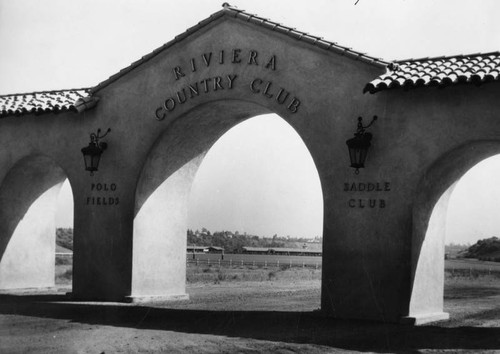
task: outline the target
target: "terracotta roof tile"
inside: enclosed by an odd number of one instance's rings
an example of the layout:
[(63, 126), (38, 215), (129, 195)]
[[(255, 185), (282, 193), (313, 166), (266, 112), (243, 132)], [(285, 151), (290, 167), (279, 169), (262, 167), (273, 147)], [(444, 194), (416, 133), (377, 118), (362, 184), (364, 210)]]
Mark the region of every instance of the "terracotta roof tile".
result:
[(432, 86), (443, 87), (454, 84), (467, 83), (478, 85), (488, 82), (500, 80), (500, 52), (492, 52), (483, 54), (479, 53), (468, 55), (461, 55), (449, 57), (424, 58), (420, 59), (412, 59), (394, 62), (388, 65), (386, 73), (373, 80), (365, 86), (364, 92), (374, 93), (380, 91), (401, 86), (407, 89), (419, 87)]
[(389, 63), (379, 59), (323, 39), (245, 12), (225, 3), (222, 10), (214, 14), (195, 25), (162, 46), (156, 49), (96, 86), (92, 88), (28, 93), (22, 94), (0, 95), (0, 118), (13, 115), (20, 115), (32, 113), (38, 114), (49, 112), (72, 111), (79, 112), (94, 106), (99, 99), (92, 94), (115, 81), (127, 73), (188, 36), (222, 16), (228, 16), (260, 26), (272, 31), (285, 34), (297, 40), (302, 41), (325, 50), (332, 51), (350, 58), (379, 66), (386, 67), (386, 73), (374, 79), (365, 86), (364, 92), (374, 93), (383, 90), (401, 87), (405, 89), (434, 86), (443, 87), (454, 84), (463, 83), (470, 83), (478, 85), (487, 82), (500, 80), (500, 52), (443, 57), (402, 60)]
[(72, 111), (78, 112), (81, 105), (87, 103), (90, 96), (90, 89), (73, 89), (71, 90), (51, 91), (37, 92), (21, 94), (0, 95), (0, 118), (15, 115), (20, 115), (32, 113), (38, 114), (51, 112)]

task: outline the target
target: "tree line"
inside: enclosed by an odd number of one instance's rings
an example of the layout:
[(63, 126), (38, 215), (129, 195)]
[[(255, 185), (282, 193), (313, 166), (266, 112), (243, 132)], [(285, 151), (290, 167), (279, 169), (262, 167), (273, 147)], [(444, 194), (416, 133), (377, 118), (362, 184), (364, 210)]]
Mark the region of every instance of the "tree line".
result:
[(489, 261), (500, 262), (500, 239), (496, 236), (485, 239), (479, 240), (467, 250), (463, 256), (465, 258), (471, 258), (478, 259), (484, 261)]
[[(244, 233), (228, 231), (221, 231), (211, 232), (203, 227), (201, 231), (188, 229), (187, 232), (187, 244), (191, 246), (210, 246), (223, 247), (226, 253), (243, 253), (243, 247), (281, 248), (279, 247), (296, 248), (303, 247), (312, 239), (302, 238), (296, 238), (288, 236), (279, 236), (276, 234), (271, 237), (261, 237)], [(56, 243), (61, 246), (73, 251), (73, 228), (56, 228)], [(321, 243), (323, 238), (317, 236), (313, 241)]]
[[(310, 239), (302, 238), (294, 238), (289, 236), (283, 237), (276, 234), (271, 237), (260, 237), (256, 235), (252, 235), (245, 233), (242, 234), (237, 231), (233, 232), (229, 231), (221, 231), (211, 232), (203, 227), (201, 231), (188, 229), (187, 232), (187, 244), (191, 246), (210, 246), (223, 247), (226, 253), (243, 253), (243, 247), (281, 248), (280, 247), (296, 248), (301, 247), (296, 244), (305, 244), (311, 241)], [(321, 242), (322, 238), (316, 237), (314, 242)]]

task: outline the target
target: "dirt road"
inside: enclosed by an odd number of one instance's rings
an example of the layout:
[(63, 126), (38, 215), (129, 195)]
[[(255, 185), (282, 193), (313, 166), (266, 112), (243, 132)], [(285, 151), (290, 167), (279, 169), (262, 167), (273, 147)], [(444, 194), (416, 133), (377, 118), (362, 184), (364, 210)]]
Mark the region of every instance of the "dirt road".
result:
[(453, 319), (445, 323), (418, 327), (351, 321), (341, 321), (323, 317), (316, 311), (319, 307), (320, 284), (319, 280), (305, 280), (292, 283), (279, 281), (210, 283), (190, 285), (188, 289), (191, 298), (188, 302), (150, 305), (133, 305), (129, 304), (66, 302), (63, 288), (60, 292), (6, 294), (0, 295), (0, 352), (5, 353), (219, 353), (326, 353), (370, 351), (375, 352), (500, 352), (500, 285), (496, 283), (471, 286), (465, 286), (459, 282), (446, 287), (446, 306)]

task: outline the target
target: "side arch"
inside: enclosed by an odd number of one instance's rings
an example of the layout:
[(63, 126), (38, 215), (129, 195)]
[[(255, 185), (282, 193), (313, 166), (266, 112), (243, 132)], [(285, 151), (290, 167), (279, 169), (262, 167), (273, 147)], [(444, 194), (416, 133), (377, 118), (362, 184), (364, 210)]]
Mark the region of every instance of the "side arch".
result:
[(500, 140), (483, 140), (469, 142), (439, 157), (428, 169), (418, 184), (416, 197), (413, 208), (413, 222), (411, 264), (411, 293), (408, 312), (410, 320), (418, 324), (449, 318), (443, 311), (444, 271), (444, 251), (446, 219), (449, 198), (457, 182), (465, 173), (482, 160), (500, 153)]
[(0, 186), (0, 289), (33, 288), (49, 287), (54, 286), (55, 249), (55, 217), (58, 195), (63, 183), (67, 177), (63, 169), (47, 156), (37, 154), (25, 157), (16, 162), (6, 175)]

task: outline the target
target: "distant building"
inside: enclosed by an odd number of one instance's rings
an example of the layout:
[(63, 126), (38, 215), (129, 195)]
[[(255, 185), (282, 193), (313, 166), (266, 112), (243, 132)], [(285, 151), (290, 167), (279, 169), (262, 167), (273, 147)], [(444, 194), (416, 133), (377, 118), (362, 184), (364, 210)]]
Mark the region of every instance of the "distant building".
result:
[(187, 253), (224, 253), (224, 249), (223, 247), (209, 246), (187, 246)]
[(247, 254), (266, 254), (277, 255), (300, 256), (322, 256), (322, 250), (316, 250), (296, 248), (282, 248), (276, 247), (270, 248), (248, 247), (243, 247), (243, 252)]
[(208, 247), (204, 246), (187, 246), (187, 252), (190, 253), (208, 253), (209, 249)]
[(251, 247), (243, 247), (243, 253), (254, 254), (268, 254), (269, 252), (269, 248)]
[(224, 253), (224, 248), (222, 247), (221, 247), (212, 246), (208, 247), (208, 253)]

